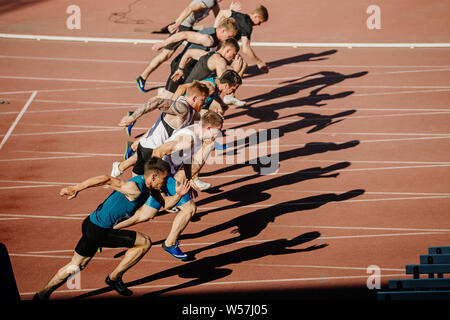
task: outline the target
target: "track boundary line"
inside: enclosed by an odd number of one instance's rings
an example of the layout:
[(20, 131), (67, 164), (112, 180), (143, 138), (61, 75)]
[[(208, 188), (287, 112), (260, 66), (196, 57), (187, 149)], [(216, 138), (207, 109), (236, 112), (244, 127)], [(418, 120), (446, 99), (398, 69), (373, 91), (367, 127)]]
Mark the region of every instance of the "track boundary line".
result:
[(0, 144), (0, 151), (4, 145), (9, 138), (12, 134), (13, 131), (24, 114), (32, 102), (36, 95), (37, 95), (38, 91), (33, 91), (33, 92), (20, 112), (13, 123), (10, 127), (2, 140)]
[[(309, 43), (287, 42), (252, 42), (252, 46), (263, 47), (291, 47), (295, 48), (300, 47), (320, 47), (335, 48), (333, 47), (356, 48), (450, 48), (450, 43), (368, 43)], [(33, 40), (72, 41), (88, 43), (90, 42), (111, 43), (121, 43), (144, 44), (153, 44), (162, 42), (164, 40), (146, 39), (120, 38), (102, 37), (82, 37), (68, 36), (46, 35), (13, 34), (4, 33), (0, 33), (0, 38), (13, 39), (29, 39)]]

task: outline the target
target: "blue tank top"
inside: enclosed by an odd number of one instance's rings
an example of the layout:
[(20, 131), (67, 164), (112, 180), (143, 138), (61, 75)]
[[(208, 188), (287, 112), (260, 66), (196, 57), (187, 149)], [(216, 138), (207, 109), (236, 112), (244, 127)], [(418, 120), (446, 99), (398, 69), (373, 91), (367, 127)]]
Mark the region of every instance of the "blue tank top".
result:
[(97, 208), (89, 217), (92, 223), (102, 228), (111, 228), (119, 222), (132, 216), (137, 210), (140, 207), (145, 203), (149, 196), (150, 191), (145, 184), (145, 180), (143, 175), (138, 175), (129, 180), (135, 182), (142, 193), (133, 201), (128, 200), (122, 193), (115, 191), (101, 204)]
[(209, 107), (212, 102), (218, 95), (217, 90), (217, 86), (216, 82), (215, 82), (213, 77), (209, 77), (211, 78), (204, 79), (200, 81), (208, 81), (212, 83), (214, 85), (215, 89), (214, 93), (210, 96), (208, 98), (205, 102), (203, 109), (205, 109), (209, 108)]

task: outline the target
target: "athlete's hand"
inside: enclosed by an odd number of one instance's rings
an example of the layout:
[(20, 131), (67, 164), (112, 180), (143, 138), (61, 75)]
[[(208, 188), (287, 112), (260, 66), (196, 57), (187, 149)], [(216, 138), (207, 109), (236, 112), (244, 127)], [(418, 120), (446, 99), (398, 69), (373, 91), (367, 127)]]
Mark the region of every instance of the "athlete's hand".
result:
[(78, 192), (78, 191), (75, 186), (68, 186), (70, 187), (62, 188), (59, 195), (63, 196), (67, 195), (68, 197), (67, 199), (69, 200), (75, 198), (77, 196)]
[(135, 120), (134, 121), (133, 117), (129, 116), (124, 116), (121, 120), (118, 125), (122, 127), (127, 127), (132, 124)]
[(233, 2), (235, 1), (231, 2), (230, 6), (229, 7), (230, 10), (235, 11), (240, 11), (241, 9), (241, 3), (239, 2)]
[(190, 186), (189, 180), (185, 179), (187, 178), (182, 178), (181, 180), (177, 180), (176, 183), (175, 189), (177, 194), (183, 196), (187, 193), (189, 192)]
[(182, 78), (184, 78), (184, 74), (183, 70), (179, 69), (177, 69), (171, 77), (171, 79), (175, 82), (181, 79)]
[(178, 26), (175, 22), (174, 24), (172, 24), (168, 26), (168, 30), (170, 33), (171, 34), (172, 34), (178, 31), (179, 27), (179, 24)]
[(164, 46), (161, 41), (160, 43), (156, 43), (152, 46), (152, 50), (154, 51), (158, 51), (162, 49)]
[(198, 193), (201, 192), (201, 191), (192, 180), (189, 180), (190, 186), (190, 188), (189, 193), (192, 199), (196, 198), (197, 196), (198, 198)]

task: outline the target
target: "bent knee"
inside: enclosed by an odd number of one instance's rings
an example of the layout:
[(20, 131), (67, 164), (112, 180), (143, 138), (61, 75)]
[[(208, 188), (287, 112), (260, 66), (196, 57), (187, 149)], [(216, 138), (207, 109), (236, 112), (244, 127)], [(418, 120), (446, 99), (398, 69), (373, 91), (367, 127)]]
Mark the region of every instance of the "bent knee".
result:
[(142, 247), (146, 250), (148, 250), (151, 248), (152, 244), (151, 238), (147, 235), (141, 233), (137, 233), (137, 235), (135, 245), (138, 246)]
[(191, 217), (196, 213), (197, 209), (196, 205), (195, 205), (194, 201), (191, 200), (181, 206), (180, 208), (185, 212), (191, 216)]

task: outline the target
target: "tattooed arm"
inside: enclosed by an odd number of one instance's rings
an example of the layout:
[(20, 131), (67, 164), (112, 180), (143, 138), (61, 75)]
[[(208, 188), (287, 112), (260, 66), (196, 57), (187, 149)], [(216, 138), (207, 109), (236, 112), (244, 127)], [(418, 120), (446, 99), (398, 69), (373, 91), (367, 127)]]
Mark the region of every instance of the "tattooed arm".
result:
[(164, 99), (156, 97), (151, 98), (145, 103), (137, 108), (130, 116), (126, 116), (122, 118), (118, 125), (122, 127), (126, 127), (135, 121), (140, 117), (146, 113), (150, 112), (156, 109), (158, 109), (165, 112), (165, 109), (169, 109), (173, 102), (171, 99)]

